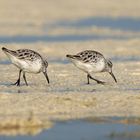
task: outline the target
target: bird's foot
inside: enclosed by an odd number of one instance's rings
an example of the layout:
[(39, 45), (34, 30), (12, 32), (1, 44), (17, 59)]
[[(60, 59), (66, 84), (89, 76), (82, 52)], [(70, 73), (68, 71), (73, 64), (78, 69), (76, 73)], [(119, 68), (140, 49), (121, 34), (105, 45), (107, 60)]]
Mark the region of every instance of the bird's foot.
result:
[(98, 84), (103, 84), (103, 85), (107, 82), (101, 81), (97, 81)]
[(13, 85), (20, 86), (20, 80), (19, 79), (14, 83), (10, 85)]

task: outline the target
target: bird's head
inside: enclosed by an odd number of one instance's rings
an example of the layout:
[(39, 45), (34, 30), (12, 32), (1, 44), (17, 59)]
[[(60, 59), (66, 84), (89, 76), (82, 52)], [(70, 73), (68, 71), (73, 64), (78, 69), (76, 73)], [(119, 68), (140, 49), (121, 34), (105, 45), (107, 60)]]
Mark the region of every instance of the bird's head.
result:
[(46, 56), (44, 59), (43, 57), (43, 70), (42, 68), (43, 74), (44, 74), (46, 78), (48, 83), (49, 83), (49, 79), (47, 74), (47, 70), (48, 64)]
[(116, 83), (117, 83), (117, 81), (112, 71), (113, 64), (112, 63), (110, 60), (107, 60), (107, 65), (106, 70), (113, 78)]

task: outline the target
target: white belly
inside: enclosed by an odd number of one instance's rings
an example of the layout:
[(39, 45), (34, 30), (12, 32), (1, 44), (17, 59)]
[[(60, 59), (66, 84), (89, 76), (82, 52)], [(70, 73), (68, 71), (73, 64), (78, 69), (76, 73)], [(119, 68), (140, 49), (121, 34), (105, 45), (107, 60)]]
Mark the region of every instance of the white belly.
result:
[(42, 68), (42, 60), (40, 59), (38, 59), (34, 61), (25, 60), (19, 59), (7, 52), (5, 52), (8, 57), (14, 65), (18, 67), (18, 68), (23, 70), (25, 72), (33, 73), (37, 73), (41, 72)]
[(17, 57), (12, 56), (11, 58), (10, 56), (10, 59), (14, 65), (18, 67), (18, 68), (23, 70), (24, 72), (35, 73), (39, 73), (40, 72), (42, 68), (42, 64), (40, 59), (35, 61), (23, 60), (15, 58)]
[(105, 67), (105, 65), (104, 60), (97, 61), (99, 62), (97, 63), (84, 63), (80, 61), (74, 61), (76, 60), (72, 61), (73, 62), (75, 66), (84, 71), (87, 73), (91, 73), (94, 72), (94, 73), (103, 71)]
[(39, 73), (41, 71), (42, 65), (39, 61), (36, 61), (32, 62), (27, 60), (27, 61), (20, 62), (21, 66), (21, 69), (26, 72), (33, 73)]

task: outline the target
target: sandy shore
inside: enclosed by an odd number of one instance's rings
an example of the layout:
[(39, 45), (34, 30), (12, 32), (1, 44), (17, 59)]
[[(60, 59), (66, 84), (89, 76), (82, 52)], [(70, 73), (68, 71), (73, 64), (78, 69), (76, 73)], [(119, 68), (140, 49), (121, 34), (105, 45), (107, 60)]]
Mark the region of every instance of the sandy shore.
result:
[[(28, 45), (24, 44), (20, 44), (20, 48), (24, 47), (25, 48), (35, 48), (35, 46), (37, 51), (40, 47), (40, 53), (43, 55), (48, 55), (48, 63), (49, 61), (48, 73), (50, 80), (50, 85), (48, 85), (43, 74), (33, 75), (35, 74), (27, 74), (27, 78), (30, 86), (26, 87), (23, 82), (21, 87), (10, 86), (11, 83), (16, 81), (18, 73), (18, 69), (14, 65), (1, 64), (0, 67), (1, 71), (0, 84), (1, 96), (0, 105), (0, 114), (3, 114), (5, 116), (14, 115), (18, 116), (18, 114), (26, 116), (31, 112), (36, 115), (44, 116), (50, 119), (64, 119), (81, 118), (92, 114), (94, 116), (140, 116), (139, 107), (140, 103), (139, 101), (140, 97), (139, 93), (140, 89), (139, 77), (140, 73), (140, 67), (139, 69), (140, 62), (136, 60), (133, 61), (129, 60), (129, 56), (139, 56), (140, 51), (138, 43), (140, 44), (139, 40), (131, 40), (127, 41), (115, 41), (87, 42), (81, 43), (65, 43), (43, 44), (37, 43), (36, 45), (33, 44)], [(93, 49), (100, 51), (107, 56), (112, 59), (114, 59), (114, 65), (113, 70), (118, 82), (116, 85), (113, 80), (108, 73), (104, 73), (94, 75), (99, 79), (101, 79), (107, 82), (106, 85), (99, 85), (92, 81), (90, 85), (86, 85), (86, 75), (80, 71), (67, 61), (64, 54), (70, 53), (72, 54), (79, 51), (85, 48)], [(2, 62), (4, 63), (7, 58), (1, 51)], [(13, 44), (8, 46), (15, 49), (19, 48), (18, 44)], [(58, 54), (55, 53), (56, 47)], [(111, 45), (113, 49), (109, 49)]]

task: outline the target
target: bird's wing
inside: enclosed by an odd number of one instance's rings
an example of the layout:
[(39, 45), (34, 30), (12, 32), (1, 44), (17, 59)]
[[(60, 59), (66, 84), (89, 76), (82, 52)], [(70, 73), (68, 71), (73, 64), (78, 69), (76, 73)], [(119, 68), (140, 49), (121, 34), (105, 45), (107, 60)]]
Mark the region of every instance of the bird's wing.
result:
[(18, 59), (22, 59), (32, 61), (36, 58), (39, 57), (41, 57), (39, 54), (31, 50), (25, 49), (21, 49), (16, 51), (17, 56), (16, 56)]

